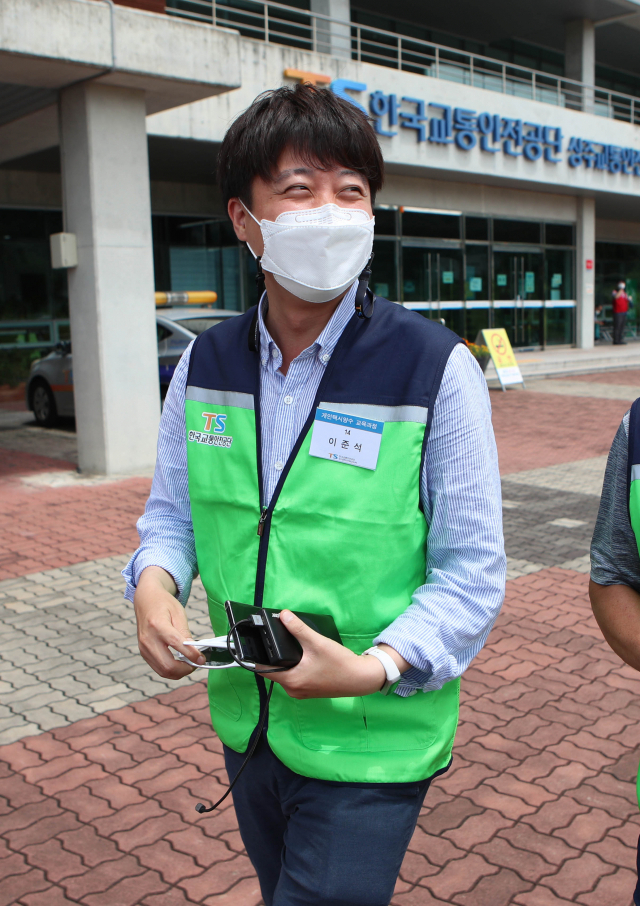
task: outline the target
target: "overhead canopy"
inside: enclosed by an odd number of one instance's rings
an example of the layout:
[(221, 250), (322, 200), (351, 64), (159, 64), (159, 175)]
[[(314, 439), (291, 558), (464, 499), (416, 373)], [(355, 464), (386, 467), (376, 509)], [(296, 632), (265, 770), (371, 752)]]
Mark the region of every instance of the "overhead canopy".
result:
[(83, 0), (58, 0), (54, 3), (43, 3), (38, 0), (1, 0), (0, 5), (0, 124), (10, 122), (54, 102), (58, 90), (86, 79), (96, 79), (103, 84), (144, 90), (148, 114), (206, 98), (241, 85), (238, 34), (184, 19)]
[[(484, 43), (490, 43), (512, 38), (562, 51), (564, 47), (566, 22), (575, 19), (588, 19), (603, 23), (596, 30), (596, 57), (599, 64), (640, 74), (640, 54), (638, 50), (640, 26), (640, 0), (520, 0), (493, 0), (490, 4), (473, 0), (450, 0), (446, 3), (431, 3), (426, 14), (424, 0), (394, 0), (393, 9), (394, 18)], [(389, 18), (389, 5), (387, 0), (367, 0), (366, 10)], [(607, 21), (620, 16), (626, 17), (613, 22)]]

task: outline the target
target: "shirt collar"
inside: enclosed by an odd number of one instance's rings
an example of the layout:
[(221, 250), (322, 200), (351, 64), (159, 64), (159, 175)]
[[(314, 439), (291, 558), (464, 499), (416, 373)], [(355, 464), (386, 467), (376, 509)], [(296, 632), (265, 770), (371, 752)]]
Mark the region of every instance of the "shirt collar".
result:
[[(327, 364), (347, 324), (354, 313), (355, 299), (358, 284), (355, 280), (322, 332), (313, 344), (299, 354), (298, 358), (304, 358), (315, 355), (323, 365)], [(282, 354), (269, 332), (264, 321), (263, 310), (266, 297), (266, 291), (260, 301), (258, 309), (258, 323), (260, 338), (260, 353), (263, 366), (276, 370), (282, 365)]]

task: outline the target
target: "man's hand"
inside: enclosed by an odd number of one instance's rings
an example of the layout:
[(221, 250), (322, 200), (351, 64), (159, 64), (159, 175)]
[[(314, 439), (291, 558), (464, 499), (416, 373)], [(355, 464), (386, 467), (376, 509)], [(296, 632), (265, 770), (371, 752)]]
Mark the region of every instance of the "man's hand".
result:
[[(379, 691), (386, 680), (385, 670), (377, 658), (370, 656), (359, 656), (345, 647), (313, 630), (290, 611), (282, 610), (280, 617), (285, 626), (297, 639), (303, 649), (303, 656), (299, 664), (289, 670), (279, 673), (265, 673), (265, 678), (281, 684), (289, 696), (297, 699), (363, 696)], [(385, 645), (379, 646), (392, 656), (402, 673), (411, 666), (393, 649)]]
[(168, 649), (168, 645), (183, 654), (196, 664), (205, 664), (205, 658), (197, 649), (183, 644), (184, 640), (191, 637), (184, 609), (175, 596), (177, 589), (172, 576), (160, 567), (150, 566), (143, 570), (134, 596), (134, 605), (137, 623), (139, 651), (145, 660), (158, 675), (168, 679), (179, 679), (193, 672), (194, 667), (176, 660)]

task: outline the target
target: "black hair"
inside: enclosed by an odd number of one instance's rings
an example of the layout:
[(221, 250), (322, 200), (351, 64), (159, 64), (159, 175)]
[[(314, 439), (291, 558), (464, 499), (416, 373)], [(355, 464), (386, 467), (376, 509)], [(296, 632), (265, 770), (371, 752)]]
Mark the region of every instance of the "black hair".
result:
[(326, 168), (341, 166), (360, 173), (368, 182), (373, 203), (377, 191), (382, 187), (384, 176), (384, 161), (375, 133), (365, 113), (350, 102), (325, 89), (319, 89), (309, 84), (298, 84), (294, 88), (284, 87), (261, 94), (233, 123), (225, 135), (218, 157), (218, 181), (226, 210), (229, 199), (238, 197), (250, 208), (252, 183), (256, 176), (268, 181), (272, 178), (279, 160), (286, 149), (290, 150), (311, 166)]

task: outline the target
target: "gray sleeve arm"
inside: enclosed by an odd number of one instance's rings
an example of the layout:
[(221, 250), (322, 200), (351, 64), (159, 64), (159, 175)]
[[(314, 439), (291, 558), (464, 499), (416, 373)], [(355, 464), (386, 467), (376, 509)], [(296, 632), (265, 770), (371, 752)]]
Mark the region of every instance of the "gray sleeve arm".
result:
[(591, 546), (591, 579), (599, 585), (624, 584), (640, 592), (640, 556), (636, 539), (629, 520), (627, 490), (628, 429), (628, 412), (614, 439), (609, 455), (605, 474), (601, 501)]

